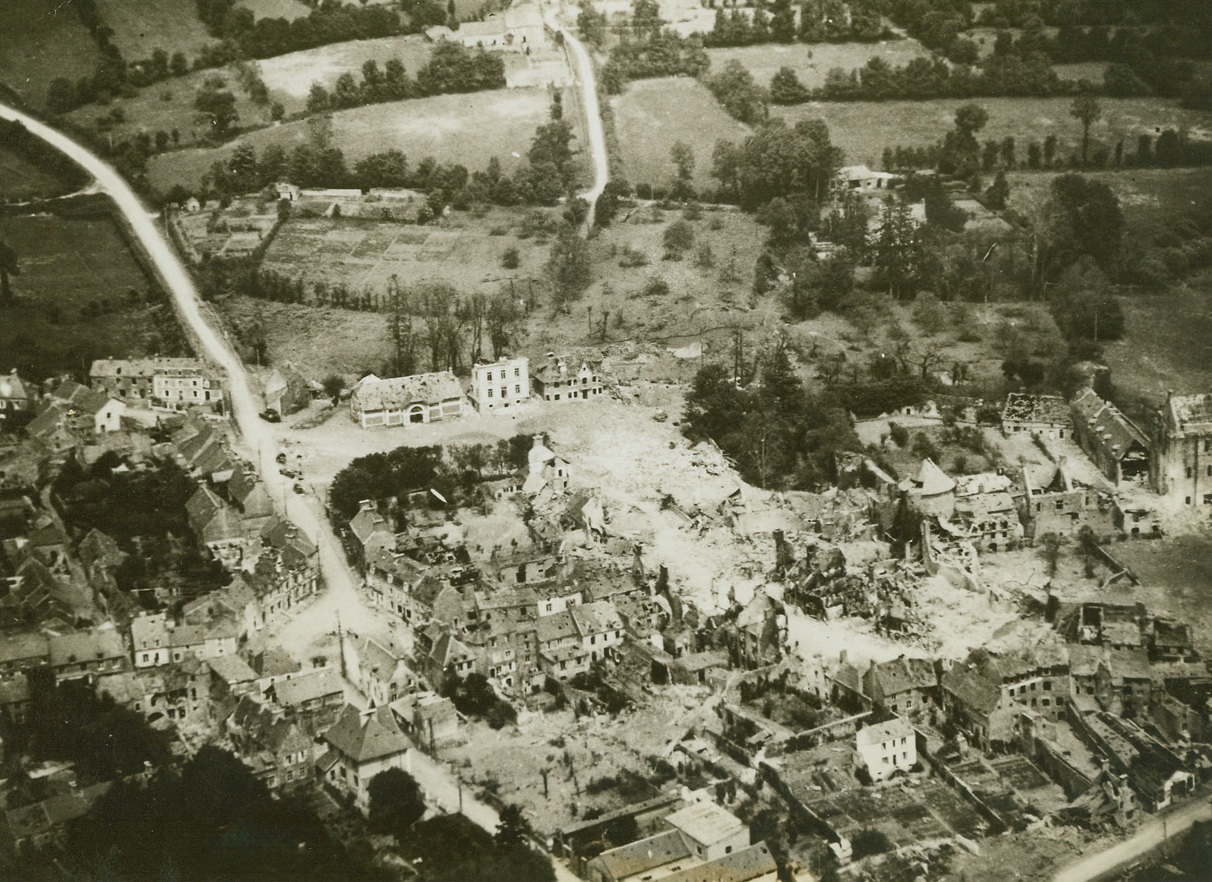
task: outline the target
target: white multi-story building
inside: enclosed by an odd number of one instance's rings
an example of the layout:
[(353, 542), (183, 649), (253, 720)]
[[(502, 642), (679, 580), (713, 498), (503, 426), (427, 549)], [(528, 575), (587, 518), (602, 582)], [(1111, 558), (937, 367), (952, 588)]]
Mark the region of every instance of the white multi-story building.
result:
[(183, 410), (193, 405), (212, 406), (222, 401), (222, 391), (221, 384), (200, 371), (186, 368), (164, 370), (153, 375), (152, 395), (155, 405), (174, 410)]
[(866, 769), (873, 781), (882, 781), (897, 771), (909, 771), (917, 762), (916, 741), (914, 731), (908, 721), (900, 717), (895, 717), (890, 720), (863, 728), (855, 735), (856, 749), (855, 764)]
[(530, 397), (529, 359), (524, 357), (502, 358), (495, 362), (484, 362), (476, 364), (472, 369), (470, 397), (477, 410), (484, 412), (516, 406)]

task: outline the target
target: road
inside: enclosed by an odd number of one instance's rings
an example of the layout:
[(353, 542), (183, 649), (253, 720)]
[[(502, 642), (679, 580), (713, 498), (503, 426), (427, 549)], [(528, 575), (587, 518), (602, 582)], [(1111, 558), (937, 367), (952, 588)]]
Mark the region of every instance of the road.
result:
[(1198, 821), (1212, 820), (1212, 806), (1209, 802), (1207, 793), (1200, 791), (1190, 801), (1161, 817), (1154, 818), (1143, 824), (1133, 836), (1109, 848), (1086, 856), (1060, 869), (1053, 877), (1053, 882), (1090, 882), (1125, 867), (1161, 845), (1164, 838), (1184, 832)]
[(596, 76), (590, 56), (582, 42), (568, 29), (562, 25), (544, 6), (543, 11), (547, 27), (561, 35), (575, 62), (577, 79), (579, 83), (586, 122), (586, 133), (592, 157), (594, 170), (594, 182), (591, 188), (580, 195), (590, 204), (587, 216), (587, 229), (592, 229), (597, 201), (609, 180), (609, 173), (606, 144), (599, 103)]
[(360, 633), (381, 632), (383, 624), (366, 606), (338, 542), (318, 506), (291, 492), (290, 483), (280, 475), (274, 459), (277, 447), (275, 431), (258, 417), (258, 404), (247, 371), (207, 308), (203, 306), (192, 279), (135, 193), (115, 170), (89, 150), (58, 131), (13, 108), (0, 103), (0, 117), (18, 121), (30, 131), (77, 162), (95, 178), (97, 190), (110, 195), (152, 261), (172, 297), (178, 315), (195, 340), (200, 353), (220, 367), (227, 376), (229, 409), (240, 437), (243, 453), (259, 465), (259, 471), (272, 498), (279, 501), (287, 514), (318, 546), (326, 593), (282, 631), (278, 638), (289, 648), (292, 644), (303, 648), (304, 638), (322, 624), (325, 631), (332, 629), (336, 610), (340, 610), (342, 622)]

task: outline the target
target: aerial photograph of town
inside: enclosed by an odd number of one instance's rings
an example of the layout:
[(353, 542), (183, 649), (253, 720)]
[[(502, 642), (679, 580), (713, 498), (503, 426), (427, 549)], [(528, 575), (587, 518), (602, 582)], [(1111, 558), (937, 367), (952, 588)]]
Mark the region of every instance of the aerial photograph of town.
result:
[(1212, 0), (0, 0), (0, 881), (33, 882), (1149, 882), (1212, 880)]

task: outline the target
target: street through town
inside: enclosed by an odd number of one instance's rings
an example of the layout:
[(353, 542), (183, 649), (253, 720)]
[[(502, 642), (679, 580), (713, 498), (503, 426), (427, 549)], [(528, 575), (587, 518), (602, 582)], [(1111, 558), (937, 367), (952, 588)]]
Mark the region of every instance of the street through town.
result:
[(1053, 882), (1093, 882), (1127, 866), (1162, 844), (1165, 839), (1183, 833), (1198, 821), (1212, 820), (1212, 808), (1207, 793), (1201, 791), (1184, 804), (1160, 817), (1155, 817), (1143, 823), (1133, 836), (1111, 847), (1083, 857), (1061, 869), (1053, 877)]
[[(247, 456), (255, 462), (272, 498), (279, 502), (289, 518), (317, 543), (326, 591), (276, 633), (274, 640), (288, 649), (305, 647), (312, 635), (336, 629), (339, 616), (342, 627), (361, 634), (382, 634), (385, 623), (365, 603), (341, 546), (323, 511), (323, 506), (310, 495), (294, 494), (291, 482), (280, 474), (275, 459), (279, 441), (271, 426), (259, 418), (258, 397), (253, 392), (248, 372), (214, 319), (209, 319), (191, 277), (135, 193), (113, 168), (76, 141), (16, 109), (0, 103), (0, 117), (16, 121), (79, 164), (95, 178), (98, 190), (110, 196), (150, 257), (170, 293), (179, 316), (203, 355), (226, 372), (229, 409)], [(413, 751), (413, 773), (437, 806), (447, 811), (462, 810), (472, 822), (494, 834), (499, 820), (496, 811), (464, 791), (462, 798), (456, 777), (419, 751)], [(575, 882), (579, 878), (553, 857), (551, 861), (559, 882)], [(605, 182), (604, 176), (590, 193), (595, 200)], [(604, 170), (604, 141), (601, 162)]]

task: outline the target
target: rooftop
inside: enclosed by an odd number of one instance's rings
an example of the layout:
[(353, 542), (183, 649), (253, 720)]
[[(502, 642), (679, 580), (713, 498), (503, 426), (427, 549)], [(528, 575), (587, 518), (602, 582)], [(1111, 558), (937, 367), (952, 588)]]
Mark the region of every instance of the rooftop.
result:
[(366, 379), (355, 386), (352, 396), (358, 407), (363, 411), (393, 410), (403, 409), (415, 403), (431, 404), (452, 399), (461, 399), (464, 393), (461, 385), (451, 371), (438, 372), (388, 379)]
[(1061, 426), (1071, 424), (1069, 409), (1063, 397), (1048, 395), (1033, 395), (1025, 393), (1009, 393), (1002, 415), (1003, 421), (1038, 423)]
[(714, 844), (735, 835), (746, 827), (744, 823), (734, 815), (715, 803), (706, 801), (692, 804), (666, 817), (665, 821), (697, 842), (705, 844)]

